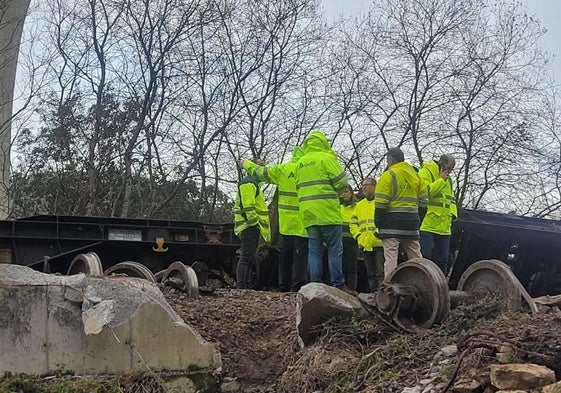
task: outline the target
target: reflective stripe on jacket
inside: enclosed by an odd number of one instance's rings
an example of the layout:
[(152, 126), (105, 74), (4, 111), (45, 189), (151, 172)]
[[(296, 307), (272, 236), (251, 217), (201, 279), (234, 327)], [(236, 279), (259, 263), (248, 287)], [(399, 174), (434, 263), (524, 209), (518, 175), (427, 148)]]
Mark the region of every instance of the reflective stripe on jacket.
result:
[(344, 192), (348, 182), (347, 177), (337, 159), (336, 155), (330, 147), (324, 134), (320, 132), (314, 131), (306, 138), (303, 145), (304, 155), (298, 162), (296, 172), (296, 180), (298, 200), (303, 223), (306, 228), (316, 225), (342, 225), (340, 206), (339, 195)]
[(369, 239), (368, 245), (361, 242), (365, 251), (371, 251), (375, 247), (382, 247), (382, 240), (374, 236), (377, 229), (375, 225), (374, 217), (375, 211), (375, 203), (374, 199), (370, 200), (364, 198), (356, 204), (355, 213), (352, 218), (350, 226), (350, 231), (353, 237), (358, 240), (361, 235), (368, 233), (367, 239)]
[(255, 179), (249, 176), (241, 180), (238, 186), (238, 190), (234, 206), (234, 216), (235, 220), (234, 227), (234, 233), (239, 236), (242, 231), (252, 226), (258, 226), (262, 237), (266, 242), (270, 242), (269, 213), (267, 205)]
[(376, 187), (375, 197), (376, 215), (380, 210), (384, 210), (384, 218), (379, 225), (379, 233), (381, 238), (419, 238), (419, 207), (425, 208), (427, 203), (427, 194), (426, 187), (413, 167), (409, 164), (405, 162), (400, 162), (393, 165), (386, 171), (381, 176)]
[(252, 176), (258, 180), (277, 185), (278, 189), (278, 204), (279, 226), (279, 232), (284, 235), (294, 235), (303, 237), (307, 237), (307, 233), (304, 227), (299, 209), (298, 199), (296, 190), (295, 171), (297, 161), (292, 161), (272, 166), (261, 166), (247, 159), (243, 164), (244, 169)]
[(424, 231), (442, 235), (451, 235), (452, 216), (457, 216), (457, 210), (453, 188), (451, 179), (445, 180), (440, 177), (438, 163), (432, 160), (431, 162), (425, 162), (419, 172), (419, 175), (427, 188), (428, 196), (428, 208), (420, 229)]

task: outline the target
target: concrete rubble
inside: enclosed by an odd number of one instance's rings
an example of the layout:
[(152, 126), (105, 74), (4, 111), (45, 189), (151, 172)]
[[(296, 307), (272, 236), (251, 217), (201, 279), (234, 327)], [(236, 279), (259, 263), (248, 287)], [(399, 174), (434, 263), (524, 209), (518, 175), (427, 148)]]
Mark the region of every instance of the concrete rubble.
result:
[(0, 326), (2, 330), (0, 337), (0, 372), (39, 374), (60, 370), (72, 371), (77, 374), (117, 374), (148, 370), (188, 371), (202, 375), (212, 375), (221, 369), (221, 359), (218, 350), (200, 336), (198, 332), (183, 322), (167, 302), (156, 285), (145, 280), (135, 278), (101, 277), (94, 278), (83, 275), (63, 276), (44, 274), (23, 266), (0, 264)]
[(495, 364), (490, 366), (490, 374), (491, 384), (498, 389), (507, 390), (523, 390), (534, 389), (555, 383), (555, 373), (550, 369), (544, 366), (529, 363), (527, 364)]
[(368, 311), (364, 309), (357, 297), (351, 295), (337, 288), (321, 283), (309, 283), (301, 288), (298, 294), (296, 322), (299, 334), (299, 345), (303, 347), (308, 344), (313, 337), (310, 331), (310, 329), (322, 321), (334, 316), (356, 316), (365, 317), (369, 316)]
[[(529, 363), (523, 364), (496, 364), (490, 365), (488, 374), (465, 379), (459, 378), (448, 391), (455, 393), (480, 393), (490, 391), (488, 386), (492, 386), (492, 391), (499, 393), (526, 393), (531, 392), (554, 393), (561, 393), (561, 382), (556, 382), (554, 372), (547, 367)], [(421, 378), (416, 386), (403, 388), (400, 393), (433, 393), (442, 392), (447, 385), (451, 371), (456, 367), (459, 353), (455, 344), (442, 348), (434, 357), (427, 372)]]

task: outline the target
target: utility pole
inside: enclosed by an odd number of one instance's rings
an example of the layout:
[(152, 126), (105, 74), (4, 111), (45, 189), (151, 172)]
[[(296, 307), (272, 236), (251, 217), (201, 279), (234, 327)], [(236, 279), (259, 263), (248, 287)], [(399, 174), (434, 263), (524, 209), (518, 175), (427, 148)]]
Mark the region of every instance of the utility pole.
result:
[(0, 219), (6, 219), (10, 210), (10, 199), (9, 195), (11, 172), (10, 152), (11, 148), (11, 132), (13, 101), (17, 62), (25, 17), (28, 11), (30, 0), (0, 0)]

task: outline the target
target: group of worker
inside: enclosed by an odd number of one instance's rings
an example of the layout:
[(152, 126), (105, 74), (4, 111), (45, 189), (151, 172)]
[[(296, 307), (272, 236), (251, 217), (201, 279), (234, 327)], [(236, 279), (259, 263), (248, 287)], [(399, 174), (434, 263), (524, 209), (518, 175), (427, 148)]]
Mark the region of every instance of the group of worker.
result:
[(458, 217), (450, 174), (455, 165), (454, 156), (443, 154), (438, 161), (425, 162), (418, 171), (404, 160), (404, 155), (400, 148), (390, 148), (386, 154), (387, 166), (378, 181), (370, 177), (362, 179), (361, 192), (362, 199), (358, 203), (353, 189), (348, 183), (348, 179), (324, 133), (320, 131), (312, 131), (300, 147), (295, 147), (291, 161), (267, 166), (261, 159), (245, 160), (241, 163), (248, 175), (239, 182), (234, 209), (235, 219), (234, 232), (241, 240), (240, 255), (236, 271), (236, 288), (247, 289), (252, 287), (251, 276), (255, 256), (261, 236), (265, 242), (270, 242), (269, 212), (259, 182), (277, 185), (278, 191), (278, 210), (281, 247), (279, 266), (279, 290), (296, 292), (307, 282), (325, 282), (323, 256), (327, 255), (328, 283), (354, 295), (357, 288), (358, 254), (361, 249), (368, 278), (369, 291), (376, 291), (378, 287), (397, 268), (400, 245), (409, 259), (423, 257), (433, 260), (446, 274), (452, 221)]

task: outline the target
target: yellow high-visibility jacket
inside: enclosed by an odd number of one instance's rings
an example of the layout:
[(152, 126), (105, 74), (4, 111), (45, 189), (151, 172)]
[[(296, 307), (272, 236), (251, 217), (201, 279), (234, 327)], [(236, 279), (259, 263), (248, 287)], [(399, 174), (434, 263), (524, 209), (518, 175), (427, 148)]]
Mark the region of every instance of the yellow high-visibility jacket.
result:
[(374, 199), (370, 200), (364, 198), (356, 204), (355, 213), (352, 218), (350, 226), (350, 231), (352, 235), (359, 242), (359, 247), (366, 251), (372, 251), (374, 247), (382, 247), (382, 241), (374, 235), (376, 228), (374, 219), (375, 209), (375, 203)]
[(409, 238), (418, 239), (420, 222), (419, 208), (426, 209), (427, 201), (427, 192), (426, 187), (413, 167), (409, 164), (405, 162), (400, 162), (393, 165), (381, 175), (377, 185), (375, 195), (375, 223), (379, 230), (379, 234), (380, 238)]
[(440, 177), (438, 163), (434, 161), (429, 162), (425, 162), (419, 171), (419, 175), (427, 187), (428, 199), (427, 212), (424, 218), (420, 230), (441, 235), (450, 235), (453, 217), (457, 217), (457, 208), (451, 179), (444, 180)]
[(352, 237), (352, 235), (350, 231), (350, 225), (352, 221), (352, 217), (353, 217), (355, 213), (356, 203), (352, 203), (354, 204), (347, 205), (341, 204), (341, 212), (343, 224), (343, 229), (342, 229), (344, 238), (345, 237)]
[(234, 225), (234, 233), (239, 236), (242, 231), (252, 226), (258, 226), (262, 237), (266, 242), (270, 242), (269, 211), (261, 191), (256, 180), (249, 176), (240, 181), (234, 207), (235, 224)]
[(294, 154), (291, 161), (272, 166), (261, 166), (249, 160), (245, 160), (242, 167), (252, 176), (258, 180), (277, 185), (278, 189), (279, 232), (284, 235), (294, 235), (302, 237), (307, 237), (307, 233), (305, 229), (299, 209), (295, 178), (295, 171), (298, 159), (304, 154), (299, 147), (294, 149)]
[(348, 182), (347, 177), (323, 133), (319, 131), (312, 131), (303, 143), (304, 154), (298, 162), (296, 172), (296, 180), (298, 200), (303, 222), (306, 228), (317, 225), (342, 225), (339, 195), (344, 192)]

